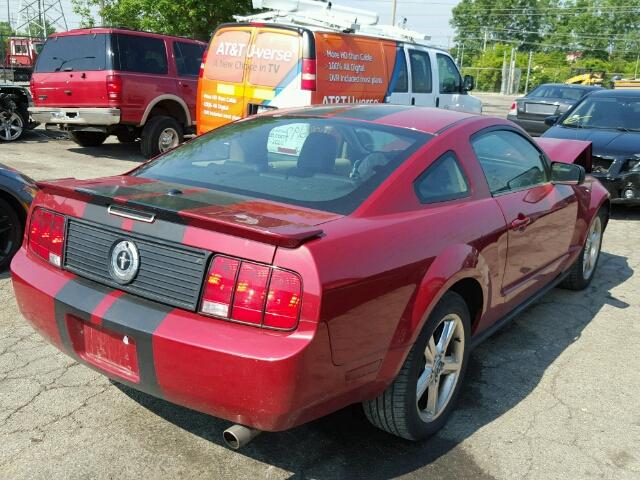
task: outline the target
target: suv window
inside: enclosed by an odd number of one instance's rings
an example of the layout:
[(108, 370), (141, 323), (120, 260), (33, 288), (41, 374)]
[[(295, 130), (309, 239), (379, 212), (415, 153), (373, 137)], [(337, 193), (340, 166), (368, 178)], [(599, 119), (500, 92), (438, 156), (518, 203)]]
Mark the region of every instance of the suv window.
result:
[(205, 47), (199, 44), (175, 41), (173, 43), (173, 48), (176, 64), (177, 71), (178, 75), (189, 76), (198, 76)]
[(394, 75), (395, 83), (393, 88), (393, 92), (399, 93), (408, 92), (408, 74), (406, 61), (405, 54), (403, 49), (398, 49), (396, 56), (396, 64), (394, 70)]
[(460, 167), (455, 153), (450, 151), (444, 154), (440, 157), (422, 173), (415, 182), (414, 187), (416, 193), (422, 203), (430, 203), (446, 201), (465, 197), (469, 195), (469, 190), (468, 183)]
[(76, 35), (53, 37), (49, 38), (44, 45), (36, 63), (35, 72), (42, 73), (65, 71), (99, 71), (109, 69), (110, 65), (107, 58), (107, 34)]
[(413, 50), (409, 50), (409, 54), (412, 76), (412, 93), (432, 93), (432, 76), (430, 58), (429, 54), (425, 52)]
[(153, 74), (167, 74), (168, 70), (166, 50), (164, 40), (150, 37), (136, 35), (116, 34), (118, 50), (115, 65), (115, 70), (134, 72)]
[(439, 53), (438, 52), (437, 57), (440, 93), (460, 93), (462, 90), (462, 79), (458, 70), (454, 62), (449, 56)]
[[(257, 198), (269, 199), (289, 204), (345, 214), (353, 211), (408, 157), (432, 137), (427, 134), (404, 129), (351, 120), (342, 120), (330, 118), (308, 118), (283, 115), (279, 117), (264, 116), (229, 124), (198, 137), (179, 148), (166, 153), (136, 171), (135, 175), (147, 178), (154, 178)], [(368, 152), (360, 144), (356, 130), (361, 135), (365, 134), (381, 151)]]
[(511, 131), (499, 130), (482, 134), (472, 139), (472, 146), (483, 170), (492, 194), (496, 194), (533, 186), (547, 181), (547, 173), (541, 152), (528, 140), (519, 134)]

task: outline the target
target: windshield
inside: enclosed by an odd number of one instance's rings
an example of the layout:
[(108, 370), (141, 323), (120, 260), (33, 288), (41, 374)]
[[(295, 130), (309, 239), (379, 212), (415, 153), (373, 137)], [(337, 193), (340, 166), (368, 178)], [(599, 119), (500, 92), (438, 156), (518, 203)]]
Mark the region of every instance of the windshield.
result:
[(52, 37), (47, 40), (39, 54), (35, 68), (36, 73), (71, 71), (100, 71), (108, 68), (107, 49), (107, 34), (89, 34), (85, 35), (79, 35)]
[(640, 130), (640, 95), (637, 97), (606, 97), (594, 96), (588, 97), (581, 103), (563, 120), (562, 125), (567, 127), (582, 128), (606, 128), (624, 130)]
[(133, 175), (228, 192), (343, 214), (351, 213), (412, 153), (432, 137), (427, 134), (405, 129), (381, 126), (366, 122), (322, 118), (265, 116), (231, 124), (201, 136), (141, 167)]

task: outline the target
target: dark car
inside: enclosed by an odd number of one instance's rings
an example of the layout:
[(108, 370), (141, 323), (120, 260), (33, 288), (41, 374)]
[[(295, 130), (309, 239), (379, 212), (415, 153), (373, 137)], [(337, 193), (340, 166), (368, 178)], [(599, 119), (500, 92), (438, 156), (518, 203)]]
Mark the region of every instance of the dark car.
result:
[(610, 191), (612, 202), (640, 205), (640, 90), (604, 90), (592, 93), (586, 97), (565, 115), (549, 118), (549, 123), (555, 125), (543, 135), (552, 138), (587, 140), (593, 143), (593, 174)]
[(545, 123), (545, 118), (552, 115), (559, 115), (566, 112), (583, 97), (592, 91), (601, 89), (601, 87), (564, 84), (542, 84), (523, 97), (514, 101), (508, 114), (507, 118), (522, 127), (531, 135), (541, 135), (549, 128)]
[(608, 192), (588, 174), (590, 142), (541, 139), (537, 143), (508, 120), (436, 109), (394, 105), (327, 105), (254, 116), (213, 130), (124, 175), (90, 180), (66, 179), (41, 183), (29, 217), (29, 235), (10, 265), (20, 311), (39, 333), (73, 358), (133, 388), (238, 423), (223, 436), (234, 449), (248, 442), (259, 430), (286, 430), (361, 401), (371, 423), (405, 439), (422, 439), (441, 428), (454, 407), (472, 348), (557, 284), (576, 290), (586, 288), (594, 276), (609, 209)]
[(0, 272), (9, 266), (11, 259), (22, 243), (25, 223), (29, 208), (36, 192), (36, 187), (33, 180), (10, 167), (0, 164)]

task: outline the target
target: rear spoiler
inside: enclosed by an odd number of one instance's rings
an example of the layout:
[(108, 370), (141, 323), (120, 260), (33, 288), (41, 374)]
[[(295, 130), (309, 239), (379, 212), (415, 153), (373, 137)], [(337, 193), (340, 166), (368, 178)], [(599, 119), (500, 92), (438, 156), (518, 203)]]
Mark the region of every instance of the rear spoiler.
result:
[(108, 195), (102, 195), (90, 189), (82, 187), (83, 181), (72, 179), (57, 180), (36, 182), (37, 187), (46, 194), (59, 195), (102, 206), (106, 208), (110, 206), (120, 207), (123, 212), (129, 211), (133, 214), (139, 211), (141, 215), (152, 213), (155, 218), (190, 226), (213, 230), (219, 232), (273, 245), (289, 248), (295, 248), (312, 239), (322, 235), (324, 231), (315, 226), (273, 221), (274, 224), (268, 227), (256, 225), (259, 220), (249, 215), (243, 214), (242, 210), (225, 207), (207, 212), (185, 210), (177, 211), (145, 205), (142, 201), (129, 200), (125, 202), (114, 198)]
[(552, 162), (571, 163), (582, 165), (587, 173), (591, 173), (592, 169), (592, 143), (588, 141), (537, 137), (535, 140)]

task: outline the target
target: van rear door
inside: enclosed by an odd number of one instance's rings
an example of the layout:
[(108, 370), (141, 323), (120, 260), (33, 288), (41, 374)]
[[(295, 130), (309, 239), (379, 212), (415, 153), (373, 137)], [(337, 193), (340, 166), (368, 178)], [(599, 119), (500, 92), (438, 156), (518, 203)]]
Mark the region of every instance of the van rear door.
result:
[(234, 26), (220, 29), (215, 32), (208, 49), (203, 71), (198, 86), (197, 123), (198, 134), (204, 133), (227, 123), (246, 117), (245, 84), (246, 70), (248, 66), (247, 55), (249, 49), (254, 28), (249, 26)]
[(106, 78), (112, 67), (112, 59), (106, 52), (111, 49), (111, 36), (107, 33), (51, 36), (46, 42), (37, 60), (32, 79), (35, 91), (34, 102), (36, 106), (67, 107), (109, 107)]

